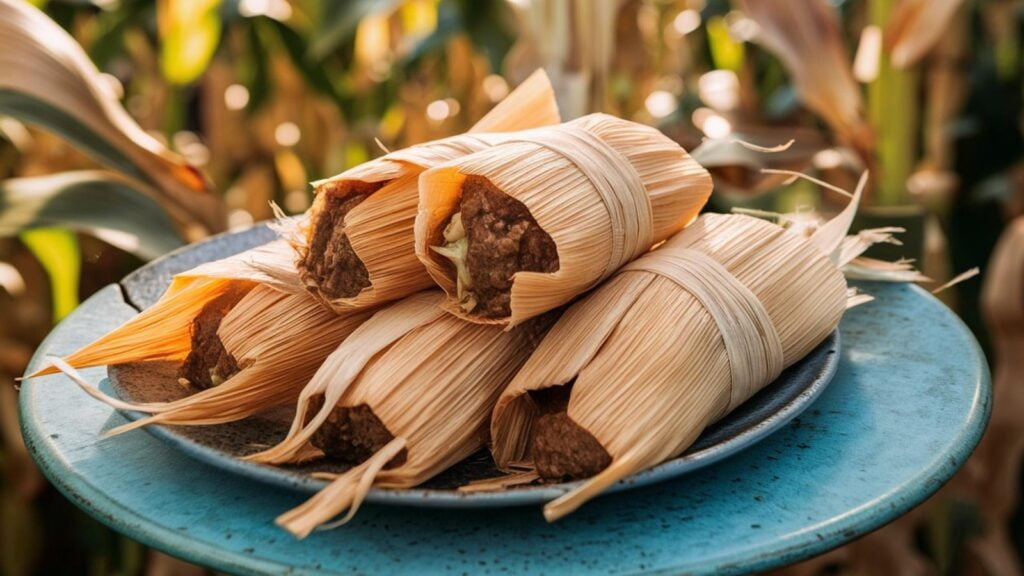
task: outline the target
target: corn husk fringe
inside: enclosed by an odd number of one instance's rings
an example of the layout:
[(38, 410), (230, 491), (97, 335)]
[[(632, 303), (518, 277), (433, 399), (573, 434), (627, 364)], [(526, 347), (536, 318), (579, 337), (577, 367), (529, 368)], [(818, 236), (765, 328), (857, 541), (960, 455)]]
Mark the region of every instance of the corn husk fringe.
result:
[[(596, 113), (559, 126), (530, 130), (509, 141), (424, 172), (420, 179), (420, 206), (416, 224), (416, 252), (432, 278), (448, 293), (445, 309), (469, 321), (512, 326), (566, 303), (599, 282), (623, 264), (691, 223), (707, 200), (712, 188), (710, 175), (687, 154), (685, 150), (653, 128)], [(443, 231), (459, 207), (462, 185), (468, 175), (482, 175), (503, 192), (523, 203), (557, 248), (560, 266), (554, 273), (520, 272), (514, 276), (511, 292), (511, 315), (504, 318), (483, 318), (463, 309), (451, 264), (431, 248), (442, 244)]]
[[(657, 249), (633, 263), (565, 313), (497, 402), (492, 422), (493, 452), (498, 466), (506, 470), (511, 463), (530, 459), (531, 428), (539, 410), (526, 392), (573, 383), (567, 415), (594, 437), (613, 459), (609, 466), (576, 489), (548, 504), (543, 511), (549, 522), (565, 516), (618, 480), (682, 453), (708, 425), (720, 418), (773, 380), (778, 373), (807, 354), (835, 329), (846, 307), (863, 296), (848, 291), (841, 269), (866, 249), (862, 238), (846, 236), (866, 181), (866, 173), (848, 207), (832, 220), (813, 229), (787, 228), (747, 216), (708, 214)], [(696, 278), (681, 284), (668, 270), (681, 261), (680, 274)], [(739, 308), (727, 302), (736, 295)]]
[[(332, 178), (315, 182), (317, 196), (310, 211), (310, 220), (298, 233), (286, 236), (295, 248), (300, 275), (311, 292), (335, 310), (342, 311), (396, 300), (432, 286), (432, 282), (415, 256), (413, 230), (418, 199), (418, 176), (425, 169), (488, 147), (508, 136), (502, 134), (559, 123), (560, 119), (553, 91), (545, 72), (538, 70), (476, 124), (468, 133), (399, 150), (355, 167)], [(353, 297), (332, 298), (323, 293), (305, 265), (316, 224), (325, 209), (329, 195), (344, 197), (351, 190), (345, 185), (355, 183), (387, 183), (353, 208), (344, 218), (343, 225), (354, 252), (367, 269), (370, 285)]]
[[(299, 396), (296, 416), (287, 438), (273, 448), (248, 458), (253, 461), (278, 464), (292, 462), (309, 452), (309, 441), (335, 407), (367, 405), (395, 438), (367, 460), (334, 479), (331, 484), (310, 501), (277, 519), (281, 526), (301, 538), (347, 509), (350, 519), (370, 487), (403, 488), (419, 484), (482, 448), (487, 436), (487, 422), (495, 400), (531, 352), (549, 322), (542, 321), (513, 331), (462, 322), (439, 309), (443, 294), (435, 291), (419, 293), (381, 310), (346, 339), (327, 360)], [(308, 414), (311, 399), (323, 395), (325, 404), (317, 414)], [(383, 466), (404, 449), (407, 455), (405, 462), (387, 470)]]
[[(183, 361), (191, 349), (191, 335), (192, 323), (206, 304), (233, 290), (249, 290), (258, 285), (265, 285), (283, 293), (303, 293), (304, 289), (295, 271), (289, 255), (291, 249), (285, 241), (277, 240), (230, 257), (204, 264), (175, 276), (160, 300), (121, 326), (92, 343), (64, 358), (65, 363), (74, 368), (158, 360)], [(46, 366), (31, 376), (50, 374), (57, 372), (56, 366)]]

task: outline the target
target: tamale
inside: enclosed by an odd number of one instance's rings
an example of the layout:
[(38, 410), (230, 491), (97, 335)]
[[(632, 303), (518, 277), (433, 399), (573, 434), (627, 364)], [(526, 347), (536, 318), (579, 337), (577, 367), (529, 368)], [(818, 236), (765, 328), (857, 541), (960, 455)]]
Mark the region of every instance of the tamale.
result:
[[(844, 238), (854, 212), (850, 208), (809, 235), (747, 216), (708, 214), (652, 252), (631, 263), (563, 315), (496, 403), (492, 423), (493, 453), (498, 466), (507, 470), (513, 462), (530, 462), (542, 478), (553, 481), (588, 479), (578, 488), (548, 504), (543, 512), (550, 521), (563, 517), (619, 479), (681, 454), (708, 425), (722, 417), (777, 377), (782, 370), (807, 354), (835, 329), (846, 307), (860, 297), (849, 292), (840, 268), (869, 246), (861, 237)], [(851, 205), (854, 211), (864, 179)]]
[(505, 133), (558, 123), (559, 116), (554, 94), (546, 74), (539, 69), (486, 115), (467, 133), (399, 150), (360, 165), (331, 178), (314, 183), (316, 195), (308, 223), (291, 240), (298, 254), (297, 264), (302, 279), (311, 292), (331, 307), (339, 311), (395, 300), (432, 286), (432, 282), (415, 256), (413, 230), (418, 199), (418, 175), (425, 169), (485, 148), (508, 137)]
[[(196, 374), (209, 376), (209, 386), (184, 377), (180, 383), (191, 387), (194, 393), (175, 401), (163, 403), (133, 404), (106, 397), (79, 377), (69, 366), (64, 368), (87, 392), (117, 408), (153, 414), (111, 431), (115, 434), (152, 424), (205, 425), (232, 422), (257, 414), (271, 407), (294, 404), (299, 393), (331, 352), (364, 321), (372, 315), (372, 310), (362, 310), (340, 315), (332, 312), (306, 293), (287, 294), (265, 285), (257, 285), (226, 312), (215, 330), (215, 342), (193, 334), (193, 347), (188, 359), (198, 354)], [(224, 356), (230, 358), (233, 369), (227, 372), (221, 371)]]
[(296, 416), (288, 436), (277, 446), (248, 458), (256, 462), (283, 464), (308, 455), (311, 444), (323, 452), (356, 465), (306, 503), (277, 519), (280, 526), (301, 537), (347, 509), (350, 519), (370, 487), (401, 488), (418, 485), (483, 447), (487, 437), (487, 422), (495, 400), (531, 352), (553, 319), (550, 314), (507, 332), (498, 327), (466, 323), (444, 312), (439, 306), (444, 294), (434, 291), (416, 294), (381, 310), (348, 337), (327, 360), (299, 396)]
[(622, 266), (692, 222), (708, 198), (712, 187), (710, 175), (678, 145), (655, 129), (602, 114), (593, 114), (561, 125), (526, 131), (500, 144), (425, 171), (420, 178), (420, 203), (416, 226), (416, 252), (429, 274), (447, 292), (446, 309), (462, 318), (475, 322), (512, 326), (566, 303), (596, 285)]
[[(215, 333), (224, 308), (228, 308), (256, 286), (262, 284), (284, 293), (302, 293), (304, 289), (291, 261), (289, 245), (283, 240), (277, 240), (230, 257), (203, 264), (175, 276), (168, 288), (157, 302), (110, 333), (64, 358), (66, 364), (75, 368), (154, 360), (185, 361), (193, 349), (193, 336), (205, 329), (208, 336), (211, 327)], [(49, 365), (32, 376), (48, 374), (58, 371)], [(206, 338), (207, 343), (215, 347), (220, 346), (213, 338)]]

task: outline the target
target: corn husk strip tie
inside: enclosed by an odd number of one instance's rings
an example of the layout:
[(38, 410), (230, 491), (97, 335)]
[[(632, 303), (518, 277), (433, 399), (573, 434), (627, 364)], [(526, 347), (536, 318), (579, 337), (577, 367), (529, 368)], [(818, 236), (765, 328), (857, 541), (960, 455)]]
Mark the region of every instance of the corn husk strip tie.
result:
[(595, 284), (606, 279), (624, 264), (635, 259), (652, 245), (654, 240), (652, 205), (641, 178), (629, 160), (594, 134), (576, 125), (564, 124), (559, 126), (538, 131), (543, 137), (510, 140), (536, 144), (555, 152), (573, 163), (592, 184), (606, 206), (611, 222), (612, 249), (603, 275)]
[(751, 397), (764, 383), (772, 381), (782, 372), (784, 365), (783, 347), (779, 335), (766, 310), (755, 294), (718, 262), (705, 254), (694, 250), (682, 250), (663, 259), (639, 261), (627, 266), (625, 270), (644, 270), (668, 278), (693, 295), (710, 314), (718, 327), (728, 356), (731, 379), (730, 403), (725, 411), (715, 418), (723, 416)]

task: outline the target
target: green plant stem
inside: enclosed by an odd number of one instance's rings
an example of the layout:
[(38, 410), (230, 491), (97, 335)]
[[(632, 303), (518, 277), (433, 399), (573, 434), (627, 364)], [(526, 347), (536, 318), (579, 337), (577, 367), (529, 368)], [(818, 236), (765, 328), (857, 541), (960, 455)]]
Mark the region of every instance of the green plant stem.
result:
[[(914, 167), (917, 148), (917, 135), (920, 118), (918, 103), (919, 72), (915, 68), (900, 70), (892, 66), (887, 55), (882, 53), (878, 76), (869, 86), (868, 96), (871, 121), (877, 135), (876, 154), (878, 172), (876, 176), (873, 196), (877, 205), (893, 206), (907, 204), (906, 182)], [(884, 29), (896, 0), (871, 0), (869, 7), (869, 22)]]

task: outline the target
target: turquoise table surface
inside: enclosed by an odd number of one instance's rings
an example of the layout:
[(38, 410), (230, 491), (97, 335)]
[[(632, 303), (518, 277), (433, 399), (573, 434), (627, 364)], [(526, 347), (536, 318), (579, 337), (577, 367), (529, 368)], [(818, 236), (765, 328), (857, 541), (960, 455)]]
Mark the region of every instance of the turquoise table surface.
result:
[[(101, 441), (101, 432), (125, 422), (124, 417), (88, 397), (62, 375), (24, 381), (20, 397), (23, 432), (30, 450), (46, 476), (74, 503), (114, 529), (155, 548), (216, 570), (244, 574), (288, 574), (355, 573), (410, 574), (586, 573), (611, 574), (738, 573), (775, 567), (816, 555), (884, 525), (934, 493), (962, 465), (979, 440), (990, 411), (990, 384), (986, 363), (973, 337), (954, 315), (930, 295), (916, 287), (865, 284), (878, 300), (849, 311), (841, 324), (842, 346), (839, 374), (817, 402), (795, 420), (768, 439), (713, 466), (663, 484), (599, 498), (566, 519), (549, 526), (535, 507), (482, 510), (448, 510), (366, 505), (349, 525), (299, 541), (272, 525), (275, 516), (301, 502), (303, 495), (245, 480), (191, 460), (143, 431)], [(96, 293), (51, 334), (32, 361), (38, 367), (44, 354), (65, 354), (134, 315), (117, 285)], [(105, 377), (105, 368), (84, 371), (96, 383)]]

